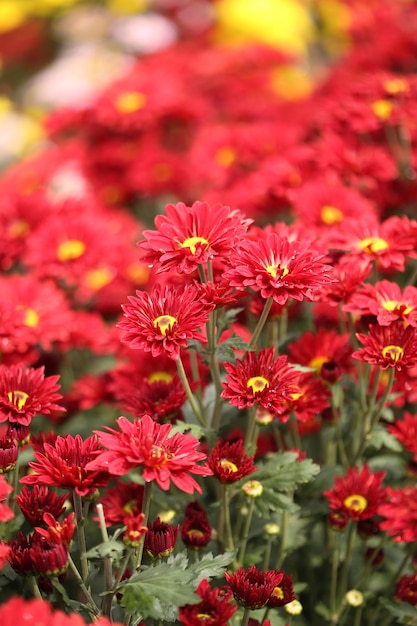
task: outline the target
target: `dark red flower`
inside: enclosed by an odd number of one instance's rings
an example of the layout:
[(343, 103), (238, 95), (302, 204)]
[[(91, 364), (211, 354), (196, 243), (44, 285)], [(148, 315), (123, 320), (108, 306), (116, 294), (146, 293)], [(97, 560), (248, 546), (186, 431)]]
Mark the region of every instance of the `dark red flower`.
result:
[(128, 514), (136, 515), (140, 513), (142, 509), (143, 496), (144, 486), (136, 483), (127, 483), (117, 480), (114, 486), (107, 488), (103, 495), (99, 498), (99, 502), (103, 505), (104, 514), (106, 526), (110, 526), (122, 523), (125, 516)]
[(5, 501), (8, 499), (9, 495), (13, 490), (13, 487), (7, 483), (4, 477), (0, 474), (0, 522), (6, 522), (14, 518), (14, 514), (12, 510), (8, 505), (3, 503)]
[(203, 600), (196, 604), (180, 607), (179, 612), (180, 623), (184, 626), (219, 626), (224, 626), (232, 616), (238, 609), (236, 605), (232, 603), (233, 596), (231, 592), (223, 587), (211, 588), (207, 580), (203, 579), (195, 591)]
[(385, 489), (381, 486), (385, 475), (384, 471), (372, 473), (366, 463), (360, 471), (357, 467), (349, 467), (346, 476), (336, 476), (335, 483), (333, 488), (324, 492), (324, 496), (328, 499), (330, 510), (337, 512), (341, 512), (347, 514), (352, 520), (357, 521), (370, 518), (376, 515), (378, 508), (385, 500)]
[(81, 496), (90, 497), (95, 493), (98, 488), (107, 485), (112, 477), (105, 467), (97, 470), (87, 468), (87, 466), (101, 449), (99, 441), (96, 436), (87, 437), (84, 442), (80, 435), (73, 436), (67, 435), (63, 437), (58, 435), (54, 444), (45, 443), (43, 452), (35, 452), (36, 462), (30, 462), (29, 466), (34, 471), (20, 480), (21, 484), (40, 484), (58, 487), (66, 489), (72, 489)]
[(233, 248), (243, 237), (250, 223), (240, 212), (219, 204), (210, 207), (206, 202), (197, 201), (190, 207), (181, 202), (175, 205), (169, 204), (165, 207), (165, 215), (157, 215), (155, 219), (156, 231), (146, 230), (142, 233), (147, 240), (138, 244), (140, 248), (146, 251), (145, 255), (142, 260), (152, 264), (157, 264), (157, 273), (174, 268), (180, 273), (191, 273), (200, 265), (216, 258), (227, 258)]
[(269, 570), (263, 571), (258, 569), (253, 565), (247, 569), (239, 568), (237, 572), (232, 573), (226, 572), (225, 575), (226, 580), (232, 591), (235, 599), (242, 606), (255, 610), (264, 607), (268, 602), (276, 587), (280, 585), (284, 577), (284, 573), (276, 570)]
[(206, 546), (210, 541), (212, 537), (212, 530), (207, 517), (204, 513), (199, 515), (196, 514), (190, 517), (186, 517), (181, 527), (181, 537), (183, 542), (186, 546), (195, 550), (198, 550)]
[(145, 515), (142, 512), (136, 515), (128, 514), (125, 516), (123, 521), (126, 527), (126, 529), (122, 535), (123, 542), (130, 547), (137, 548), (140, 544), (143, 538), (146, 534), (148, 529), (143, 524)]
[(363, 361), (378, 365), (380, 369), (385, 370), (392, 367), (399, 371), (417, 365), (417, 332), (415, 328), (411, 326), (405, 326), (400, 321), (387, 326), (379, 326), (371, 325), (369, 329), (369, 335), (358, 333), (357, 338), (365, 347), (359, 349), (352, 354), (353, 358)]
[(125, 320), (118, 323), (118, 327), (125, 331), (122, 340), (132, 348), (141, 349), (147, 352), (151, 352), (153, 357), (164, 354), (175, 360), (179, 358), (180, 349), (186, 347), (189, 339), (203, 339), (199, 329), (207, 322), (214, 305), (204, 304), (199, 297), (199, 292), (193, 285), (185, 284), (177, 287), (169, 285), (162, 287), (156, 284), (150, 293), (136, 291), (136, 297), (129, 297), (129, 303), (123, 306)]
[(258, 354), (249, 351), (243, 360), (237, 360), (235, 365), (231, 363), (225, 363), (224, 366), (227, 372), (226, 382), (222, 383), (224, 388), (221, 397), (227, 399), (229, 403), (241, 409), (252, 406), (257, 405), (276, 415), (281, 414), (285, 409), (285, 401), (291, 397), (291, 393), (296, 393), (297, 389), (295, 384), (298, 374), (289, 364), (285, 355), (274, 358), (274, 347), (260, 350)]
[(417, 460), (417, 415), (413, 415), (406, 411), (405, 410), (402, 420), (396, 420), (392, 423), (387, 425), (388, 430), (397, 440), (401, 442), (408, 451), (413, 454), (414, 458), (413, 460)]
[(34, 483), (32, 490), (24, 485), (15, 499), (26, 520), (34, 527), (42, 524), (44, 513), (49, 513), (57, 520), (65, 510), (65, 505), (69, 494), (59, 495), (46, 486)]
[(72, 540), (76, 527), (74, 520), (74, 512), (70, 513), (66, 519), (61, 523), (56, 520), (54, 516), (47, 512), (44, 512), (43, 517), (43, 521), (45, 528), (41, 527), (35, 527), (36, 532), (51, 543), (62, 543), (69, 546)]
[(13, 470), (16, 464), (18, 456), (19, 448), (17, 441), (15, 439), (11, 439), (5, 434), (0, 436), (0, 474), (8, 473)]
[(276, 608), (282, 606), (289, 603), (296, 599), (294, 592), (293, 586), (292, 577), (284, 572), (284, 575), (279, 585), (275, 587), (268, 601), (266, 606), (269, 608)]
[(214, 477), (224, 484), (233, 483), (254, 472), (257, 468), (254, 464), (254, 456), (248, 457), (244, 452), (244, 444), (242, 439), (231, 443), (219, 440), (216, 445), (212, 450), (208, 459), (208, 464), (213, 473)]
[(52, 411), (63, 411), (66, 410), (55, 402), (63, 397), (56, 392), (59, 388), (58, 382), (59, 375), (44, 377), (44, 367), (36, 368), (25, 368), (19, 365), (13, 365), (9, 367), (0, 365), (0, 422), (16, 422), (24, 426), (29, 425), (33, 417), (38, 414), (48, 414)]
[(162, 522), (159, 515), (153, 523), (148, 521), (148, 531), (145, 536), (144, 548), (147, 554), (152, 558), (164, 558), (170, 555), (174, 548), (179, 530), (179, 525), (175, 526)]
[(139, 420), (131, 422), (122, 416), (117, 421), (120, 431), (108, 428), (107, 433), (95, 431), (104, 449), (98, 452), (96, 459), (88, 463), (87, 469), (91, 471), (107, 470), (117, 476), (123, 475), (134, 469), (141, 468), (143, 477), (146, 482), (156, 481), (159, 487), (164, 490), (169, 490), (171, 482), (185, 493), (191, 493), (195, 490), (201, 493), (201, 488), (195, 480), (189, 473), (205, 476), (211, 475), (211, 471), (208, 467), (197, 465), (197, 461), (206, 460), (206, 455), (197, 451), (200, 441), (191, 435), (178, 433), (170, 436), (172, 426), (168, 424), (161, 425), (153, 421), (150, 416), (146, 415)]
[(306, 331), (295, 341), (289, 344), (288, 349), (291, 361), (311, 368), (325, 380), (330, 367), (337, 368), (339, 376), (347, 372), (351, 369), (351, 359), (352, 349), (349, 343), (350, 338), (349, 333), (339, 334), (334, 330), (328, 330), (321, 328), (316, 332)]
[(396, 600), (409, 603), (413, 606), (417, 607), (417, 573), (409, 575), (403, 575), (397, 583), (396, 586), (394, 596)]
[(65, 543), (53, 543), (43, 537), (36, 532), (27, 537), (19, 531), (17, 539), (10, 539), (9, 544), (10, 548), (9, 561), (13, 569), (17, 572), (23, 575), (39, 575), (43, 577), (57, 577), (66, 571), (69, 562), (68, 547)]

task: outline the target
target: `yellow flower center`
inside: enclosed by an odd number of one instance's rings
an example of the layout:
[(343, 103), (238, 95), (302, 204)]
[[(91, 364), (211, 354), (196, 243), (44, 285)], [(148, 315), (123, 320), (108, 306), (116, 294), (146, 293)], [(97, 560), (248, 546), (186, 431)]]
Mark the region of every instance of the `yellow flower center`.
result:
[(217, 150), (214, 157), (216, 162), (221, 166), (225, 168), (229, 167), (235, 161), (237, 156), (235, 150), (230, 147), (225, 146)]
[(404, 350), (401, 346), (395, 345), (388, 345), (383, 348), (382, 353), (383, 357), (385, 358), (389, 357), (392, 361), (397, 362), (404, 356)]
[(206, 250), (208, 248), (209, 244), (209, 243), (205, 238), (197, 236), (193, 236), (184, 240), (180, 245), (181, 248), (189, 248), (192, 254), (196, 254), (197, 246), (198, 244)]
[(148, 281), (150, 272), (148, 266), (144, 264), (140, 263), (133, 263), (128, 266), (126, 270), (126, 275), (129, 280), (136, 284), (141, 285), (145, 285)]
[(321, 219), (325, 224), (330, 225), (342, 222), (344, 218), (344, 215), (342, 211), (336, 207), (330, 205), (326, 205), (321, 208), (320, 215)]
[(7, 397), (8, 395), (8, 400), (19, 410), (20, 410), (24, 407), (29, 396), (26, 392), (19, 390), (13, 390), (15, 391), (8, 392)]
[(159, 328), (161, 334), (166, 335), (173, 327), (177, 323), (177, 319), (173, 316), (169, 315), (161, 315), (154, 319), (153, 324), (155, 328)]
[(161, 381), (169, 383), (173, 381), (173, 375), (167, 372), (163, 371), (154, 371), (147, 379), (150, 384)]
[(209, 624), (214, 622), (216, 620), (208, 614), (206, 613), (198, 613), (196, 617), (199, 619), (202, 624)]
[(284, 277), (289, 273), (289, 269), (285, 266), (281, 267), (280, 265), (269, 265), (265, 267), (265, 269), (273, 278), (276, 278), (279, 271), (280, 273), (279, 279)]
[(368, 502), (364, 496), (356, 494), (352, 494), (346, 498), (343, 502), (345, 507), (361, 514), (368, 506)]
[(303, 392), (301, 391), (299, 392), (295, 392), (290, 394), (291, 400), (293, 401), (297, 401), (301, 396), (302, 398)]
[(388, 311), (392, 312), (398, 310), (400, 310), (402, 314), (409, 314), (413, 309), (413, 307), (405, 305), (406, 304), (401, 302), (390, 300), (382, 303), (383, 308)]
[(372, 103), (371, 108), (376, 117), (382, 121), (387, 120), (390, 116), (393, 110), (393, 105), (390, 101), (385, 99), (381, 99), (376, 101)]
[(133, 514), (138, 510), (137, 501), (133, 499), (129, 501), (123, 506), (123, 511), (130, 514)]
[(408, 91), (409, 86), (406, 80), (398, 78), (393, 78), (395, 79), (390, 79), (384, 82), (384, 88), (387, 93), (391, 95), (395, 95), (403, 92)]
[(366, 253), (371, 255), (372, 254), (385, 250), (389, 248), (388, 242), (383, 239), (379, 237), (368, 237), (358, 242), (358, 247)]
[(139, 92), (126, 92), (118, 97), (115, 103), (116, 108), (120, 113), (127, 114), (133, 113), (141, 109), (145, 105), (146, 101), (146, 97), (143, 93)]
[(64, 262), (77, 259), (83, 255), (86, 249), (85, 243), (79, 240), (71, 239), (63, 242), (59, 245), (57, 252), (57, 256), (60, 261)]
[(238, 467), (232, 462), (227, 459), (221, 459), (219, 462), (219, 464), (222, 468), (231, 471), (229, 472), (235, 473), (238, 471)]
[(24, 305), (18, 305), (16, 310), (21, 310), (25, 313), (24, 314), (23, 324), (29, 327), (36, 327), (38, 324), (40, 319), (38, 313), (33, 309), (29, 307), (25, 307)]
[(249, 379), (246, 384), (247, 388), (251, 388), (253, 393), (260, 392), (261, 392), (269, 385), (269, 381), (265, 378), (262, 376), (254, 376)]
[(320, 372), (321, 368), (322, 368), (323, 364), (327, 363), (331, 360), (328, 357), (324, 356), (316, 356), (318, 357), (314, 357), (309, 363), (309, 366), (317, 372)]
[(99, 268), (88, 271), (85, 277), (86, 286), (90, 289), (94, 291), (98, 291), (110, 283), (114, 276), (114, 272), (108, 268), (104, 267), (103, 268)]
[(284, 593), (281, 587), (277, 586), (278, 587), (275, 587), (271, 595), (271, 597), (281, 600), (284, 598)]
[(166, 451), (160, 446), (153, 444), (151, 447), (151, 455), (150, 455), (153, 460), (166, 460), (167, 456)]

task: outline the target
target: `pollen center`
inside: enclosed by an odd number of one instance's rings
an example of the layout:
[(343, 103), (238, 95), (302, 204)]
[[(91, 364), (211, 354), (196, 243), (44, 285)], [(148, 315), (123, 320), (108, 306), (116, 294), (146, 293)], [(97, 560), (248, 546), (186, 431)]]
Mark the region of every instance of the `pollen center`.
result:
[(369, 255), (374, 254), (389, 248), (389, 244), (383, 239), (379, 237), (367, 237), (359, 242), (358, 245), (359, 248)]
[(162, 382), (171, 383), (173, 379), (173, 375), (171, 373), (163, 371), (156, 371), (154, 372), (148, 376), (147, 381), (151, 384), (162, 381)]
[(234, 149), (226, 146), (219, 149), (215, 154), (215, 161), (220, 165), (225, 168), (230, 166), (236, 159), (236, 153)]
[(390, 300), (382, 303), (383, 308), (388, 311), (393, 312), (398, 312), (404, 315), (406, 315), (410, 313), (413, 309), (413, 307), (409, 306), (408, 306), (404, 303), (396, 301)]
[(371, 108), (376, 117), (381, 120), (385, 120), (389, 118), (391, 114), (393, 109), (393, 105), (390, 101), (385, 99), (381, 99), (376, 101), (372, 103)]
[(276, 598), (274, 599), (282, 600), (284, 597), (284, 593), (281, 587), (277, 586), (278, 587), (275, 587), (271, 595), (271, 597)]
[(346, 508), (360, 513), (364, 511), (368, 506), (368, 502), (364, 496), (356, 494), (352, 494), (345, 499), (343, 503)]
[(329, 362), (330, 360), (328, 357), (324, 356), (317, 356), (312, 359), (309, 363), (309, 367), (313, 368), (316, 372), (320, 372), (321, 369), (324, 364)]
[(83, 255), (86, 249), (84, 242), (74, 239), (63, 241), (59, 246), (57, 252), (57, 256), (60, 261), (64, 262), (76, 259)]
[(139, 92), (126, 92), (118, 97), (115, 103), (116, 109), (121, 113), (127, 114), (135, 112), (139, 110), (145, 105), (146, 101), (146, 97), (143, 93)]
[(265, 378), (262, 376), (254, 376), (249, 379), (246, 384), (248, 388), (252, 388), (252, 392), (254, 393), (263, 391), (269, 385), (269, 381)]
[(159, 328), (161, 334), (166, 335), (173, 327), (177, 323), (177, 319), (173, 316), (169, 315), (161, 315), (154, 319), (153, 324), (155, 328)]
[(235, 473), (238, 471), (238, 467), (232, 462), (227, 459), (221, 459), (219, 462), (219, 464), (222, 468), (231, 471), (229, 472)]
[(19, 390), (16, 390), (8, 392), (7, 397), (8, 395), (8, 400), (19, 410), (20, 410), (25, 406), (26, 402), (29, 397), (29, 395), (23, 391)]
[(330, 225), (342, 222), (344, 218), (344, 215), (342, 211), (336, 207), (330, 205), (326, 205), (321, 208), (320, 215), (321, 219), (325, 224)]
[(265, 267), (265, 270), (275, 279), (279, 272), (279, 278), (283, 278), (284, 277), (289, 273), (289, 269), (287, 267), (278, 265), (270, 265)]
[(210, 624), (216, 621), (215, 620), (215, 619), (208, 614), (204, 613), (198, 613), (196, 616), (201, 624)]
[(99, 291), (105, 286), (110, 283), (113, 278), (114, 274), (109, 268), (104, 267), (102, 268), (93, 269), (86, 273), (85, 282), (88, 288), (94, 291)]
[(21, 310), (25, 313), (24, 314), (23, 324), (29, 327), (33, 328), (37, 326), (39, 322), (39, 316), (35, 310), (29, 307), (25, 307), (24, 305), (18, 305), (16, 309)]
[(181, 248), (189, 248), (192, 254), (196, 254), (197, 246), (201, 247), (205, 250), (209, 247), (209, 242), (205, 238), (197, 236), (193, 236), (184, 240), (180, 245)]
[(409, 86), (406, 80), (400, 79), (398, 78), (388, 79), (388, 80), (384, 82), (384, 89), (388, 94), (393, 95), (407, 91), (408, 91)]
[(404, 350), (401, 346), (395, 345), (388, 345), (383, 348), (382, 353), (383, 357), (385, 358), (389, 358), (395, 362), (397, 362), (402, 358), (404, 354)]

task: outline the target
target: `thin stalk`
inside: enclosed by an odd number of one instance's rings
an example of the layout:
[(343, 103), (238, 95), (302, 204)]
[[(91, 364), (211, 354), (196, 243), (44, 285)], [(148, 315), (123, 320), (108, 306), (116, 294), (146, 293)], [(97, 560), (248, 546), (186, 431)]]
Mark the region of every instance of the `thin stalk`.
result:
[(197, 404), (194, 396), (191, 390), (188, 380), (181, 358), (179, 357), (176, 362), (177, 364), (177, 369), (179, 377), (182, 383), (191, 407), (198, 421), (201, 426), (205, 427), (205, 419), (201, 414)]
[(273, 298), (268, 298), (265, 302), (264, 308), (261, 315), (258, 320), (257, 324), (254, 330), (249, 344), (249, 348), (251, 349), (255, 347), (258, 339), (266, 322), (271, 308), (273, 303)]
[(100, 615), (100, 611), (95, 602), (91, 594), (77, 568), (75, 564), (70, 555), (69, 556), (69, 566), (72, 572), (84, 595), (86, 603), (92, 615), (96, 617)]
[[(111, 592), (113, 582), (112, 559), (110, 556), (106, 556), (103, 560), (104, 579), (105, 589), (106, 592)], [(109, 538), (105, 521), (103, 506), (101, 503), (97, 503), (96, 508), (98, 515), (101, 534), (103, 543), (109, 543)], [(112, 594), (108, 593), (103, 597), (102, 610), (104, 616), (111, 617), (112, 603)]]
[(16, 513), (16, 501), (15, 499), (18, 494), (20, 466), (19, 468), (20, 450), (18, 450), (18, 455), (15, 466), (13, 470), (13, 490), (10, 495), (11, 503), (10, 501), (10, 506), (13, 512)]
[(254, 498), (251, 498), (248, 513), (246, 517), (243, 532), (242, 542), (240, 547), (238, 559), (238, 565), (240, 568), (243, 564), (244, 559), (249, 536), (249, 532), (254, 510), (255, 500)]
[(256, 421), (256, 407), (250, 407), (248, 413), (248, 423), (244, 445), (245, 450), (247, 454), (254, 444), (256, 447), (256, 438), (257, 434)]
[(339, 604), (341, 605), (343, 601), (348, 585), (348, 577), (353, 545), (355, 538), (356, 532), (356, 527), (354, 523), (350, 520), (348, 527), (348, 532), (346, 549), (345, 556), (343, 563), (341, 575), (340, 579), (341, 581), (339, 589)]
[(229, 485), (223, 483), (222, 488), (222, 505), (225, 523), (225, 547), (227, 551), (234, 551), (235, 549), (232, 530), (229, 505), (230, 503), (230, 494)]
[(30, 587), (34, 597), (43, 600), (43, 597), (41, 593), (35, 578), (34, 576), (29, 576), (29, 581)]
[(85, 519), (83, 515), (82, 497), (74, 491), (73, 494), (73, 498), (76, 526), (78, 544), (82, 579), (84, 584), (86, 584), (89, 576), (89, 566), (86, 554), (87, 550), (85, 532)]
[(251, 609), (246, 607), (244, 610), (244, 614), (242, 618), (241, 625), (242, 626), (247, 626), (249, 620), (250, 614)]
[(289, 529), (289, 522), (290, 516), (289, 511), (283, 509), (281, 519), (281, 539), (279, 553), (276, 564), (275, 569), (280, 570), (284, 561), (286, 556), (288, 531)]
[[(271, 555), (272, 545), (274, 538), (275, 537), (268, 537), (267, 542), (265, 546), (264, 556), (263, 563), (263, 570), (268, 570), (269, 568), (270, 559)], [(266, 619), (264, 616), (263, 621)]]
[(333, 542), (332, 550), (331, 573), (330, 596), (330, 611), (332, 620), (332, 624), (337, 623), (338, 616), (337, 611), (337, 585), (339, 562), (339, 536), (335, 537), (333, 532), (332, 535), (332, 544)]
[[(152, 482), (145, 482), (144, 488), (142, 508), (142, 512), (144, 515), (144, 519), (142, 525), (146, 527), (149, 516), (150, 506), (151, 502)], [(137, 549), (136, 562), (136, 570), (140, 567), (142, 560), (144, 545), (144, 535), (141, 540)]]

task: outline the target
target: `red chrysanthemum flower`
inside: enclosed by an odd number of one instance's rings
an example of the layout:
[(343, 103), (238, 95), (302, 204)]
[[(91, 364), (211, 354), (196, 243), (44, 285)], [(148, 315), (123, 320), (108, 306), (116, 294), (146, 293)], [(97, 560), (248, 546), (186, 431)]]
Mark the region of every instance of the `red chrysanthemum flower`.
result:
[(117, 476), (123, 475), (134, 469), (142, 467), (142, 474), (145, 482), (155, 481), (162, 490), (169, 490), (171, 482), (185, 493), (192, 493), (196, 490), (201, 493), (201, 488), (189, 473), (205, 476), (211, 475), (211, 470), (206, 466), (199, 466), (196, 462), (206, 460), (206, 455), (198, 451), (199, 440), (191, 435), (178, 433), (170, 436), (172, 426), (168, 424), (161, 425), (153, 421), (150, 416), (144, 415), (141, 419), (131, 422), (122, 416), (117, 421), (120, 431), (108, 428), (106, 433), (95, 431), (104, 449), (97, 453), (97, 458), (87, 464), (87, 469), (91, 471), (106, 470)]
[(417, 541), (417, 487), (411, 486), (407, 486), (401, 489), (386, 488), (386, 501), (379, 506), (378, 510), (378, 514), (384, 518), (380, 524), (381, 531), (386, 531), (393, 538), (395, 542), (401, 542), (408, 543)]
[(306, 423), (312, 420), (324, 410), (330, 406), (330, 392), (327, 386), (316, 376), (310, 372), (306, 372), (298, 375), (296, 383), (297, 391), (290, 394), (290, 398), (286, 402), (286, 409), (279, 417), (280, 423), (285, 423), (290, 417), (292, 412), (299, 422)]
[(417, 573), (409, 575), (403, 575), (399, 580), (396, 585), (395, 591), (394, 595), (395, 599), (401, 602), (406, 602), (411, 605), (415, 607), (417, 606)]
[(360, 471), (357, 467), (349, 467), (346, 476), (336, 476), (335, 483), (333, 488), (324, 492), (324, 496), (329, 500), (329, 506), (331, 510), (347, 514), (352, 520), (357, 521), (370, 518), (377, 514), (378, 507), (385, 501), (385, 489), (381, 486), (386, 472), (384, 471), (372, 473), (366, 463)]
[(225, 572), (225, 578), (233, 593), (235, 600), (242, 606), (255, 610), (265, 606), (273, 593), (275, 588), (280, 585), (284, 577), (284, 573), (276, 570), (269, 570), (263, 571), (258, 569), (253, 565), (247, 569), (241, 568), (236, 572), (233, 573)]
[(270, 233), (256, 241), (245, 240), (228, 260), (233, 267), (225, 273), (225, 277), (233, 287), (243, 290), (250, 286), (255, 292), (259, 292), (264, 299), (271, 298), (279, 304), (284, 305), (289, 299), (302, 300), (313, 300), (317, 291), (325, 284), (332, 281), (331, 272), (331, 266), (324, 264), (324, 255), (316, 252), (309, 241), (291, 241), (274, 233)]
[(243, 238), (250, 223), (240, 212), (229, 207), (218, 204), (210, 206), (205, 202), (196, 201), (190, 208), (180, 201), (177, 205), (168, 204), (165, 209), (165, 215), (157, 215), (155, 219), (155, 225), (158, 231), (146, 230), (142, 233), (147, 240), (138, 244), (146, 253), (142, 260), (152, 264), (158, 264), (157, 273), (174, 268), (180, 273), (192, 273), (200, 264), (204, 264), (215, 258), (227, 258), (233, 248)]
[(125, 388), (119, 396), (119, 400), (124, 411), (130, 413), (136, 417), (145, 414), (149, 414), (156, 422), (168, 421), (172, 422), (181, 417), (181, 408), (186, 400), (186, 394), (183, 386), (178, 376), (176, 376), (169, 382), (162, 380), (157, 380), (151, 383), (145, 380), (139, 386), (135, 387), (132, 385), (130, 389)]
[(0, 542), (0, 570), (4, 568), (8, 562), (8, 559), (10, 551), (10, 546), (8, 546), (2, 539)]
[(181, 348), (186, 348), (188, 339), (203, 339), (199, 330), (207, 321), (213, 305), (204, 304), (199, 298), (198, 290), (192, 285), (182, 285), (178, 287), (167, 285), (163, 288), (156, 284), (150, 294), (144, 292), (136, 291), (136, 297), (129, 297), (129, 304), (123, 306), (125, 320), (119, 323), (118, 327), (125, 331), (122, 340), (132, 348), (151, 352), (154, 357), (164, 353), (174, 360), (179, 358)]
[(223, 364), (227, 372), (226, 382), (222, 383), (224, 388), (221, 397), (227, 399), (229, 403), (241, 409), (252, 406), (256, 404), (274, 414), (279, 416), (285, 409), (285, 401), (291, 398), (291, 394), (297, 392), (296, 381), (298, 374), (288, 363), (287, 357), (284, 355), (274, 358), (274, 348), (268, 348), (258, 351), (260, 353), (248, 352), (243, 360), (237, 360), (235, 364), (227, 363)]
[(236, 605), (232, 603), (233, 596), (231, 592), (223, 587), (219, 587), (211, 589), (207, 579), (203, 579), (195, 591), (203, 600), (196, 604), (183, 606), (179, 610), (179, 620), (183, 626), (206, 626), (210, 623), (210, 626), (224, 626), (232, 616), (238, 609)]
[(107, 485), (112, 476), (108, 473), (108, 468), (104, 467), (96, 470), (87, 468), (88, 463), (93, 460), (101, 449), (98, 438), (94, 435), (83, 440), (80, 435), (73, 436), (67, 435), (64, 437), (58, 436), (53, 444), (44, 443), (43, 452), (35, 452), (36, 462), (30, 462), (29, 466), (34, 471), (20, 480), (21, 484), (40, 484), (70, 489), (81, 496), (88, 497), (92, 496), (98, 488)]
[(4, 477), (0, 474), (0, 522), (6, 522), (14, 518), (14, 514), (9, 505), (2, 503), (7, 500), (9, 495), (13, 490), (12, 486), (7, 483)]
[(76, 527), (74, 520), (75, 514), (73, 511), (66, 517), (61, 524), (54, 516), (47, 512), (43, 513), (43, 523), (45, 527), (35, 527), (35, 531), (51, 543), (62, 543), (69, 546), (72, 540)]
[(33, 575), (45, 577), (58, 577), (66, 571), (69, 562), (68, 545), (63, 542), (57, 543), (49, 541), (35, 531), (32, 535), (26, 537), (19, 530), (17, 538), (9, 541), (10, 550), (9, 559), (12, 568), (19, 573), (25, 575)]
[(405, 327), (403, 323), (399, 322), (395, 322), (388, 326), (381, 326), (371, 325), (369, 331), (369, 335), (357, 333), (357, 338), (365, 347), (359, 349), (352, 354), (353, 358), (363, 361), (378, 365), (380, 369), (385, 370), (392, 367), (399, 371), (417, 365), (417, 333), (416, 328), (409, 326)]
[(194, 550), (198, 550), (208, 545), (212, 537), (212, 529), (206, 515), (205, 514), (197, 515), (197, 514), (185, 519), (181, 526), (181, 537), (184, 545)]
[(208, 459), (208, 464), (214, 475), (220, 482), (226, 484), (235, 482), (255, 471), (257, 468), (254, 464), (254, 456), (248, 457), (244, 452), (244, 443), (242, 439), (234, 442), (225, 442), (220, 439), (212, 450)]
[(398, 284), (387, 280), (383, 280), (378, 282), (374, 285), (367, 283), (356, 293), (351, 298), (348, 304), (342, 308), (346, 311), (351, 312), (359, 316), (375, 316), (379, 325), (384, 326), (389, 325), (393, 322), (398, 320), (406, 322), (412, 326), (417, 327), (417, 288), (413, 286), (408, 286), (402, 291)]
[(388, 430), (397, 440), (401, 442), (408, 452), (409, 451), (414, 457), (413, 461), (417, 461), (417, 416), (405, 411), (402, 420), (397, 420), (391, 424), (386, 425)]
[(44, 367), (36, 368), (25, 368), (19, 365), (8, 366), (0, 366), (0, 422), (14, 422), (27, 427), (36, 414), (48, 414), (52, 411), (65, 411), (64, 407), (55, 403), (63, 397), (56, 391), (61, 387), (56, 383), (59, 379), (58, 375), (44, 378)]
[(168, 557), (172, 552), (175, 546), (179, 530), (179, 525), (175, 526), (162, 522), (159, 515), (153, 523), (148, 521), (147, 525), (148, 531), (145, 536), (144, 549), (149, 556), (154, 559)]
[(12, 471), (15, 467), (18, 457), (19, 450), (19, 446), (17, 440), (9, 438), (8, 434), (0, 434), (0, 474), (4, 474)]
[(276, 586), (269, 599), (266, 606), (269, 608), (277, 608), (283, 606), (288, 603), (294, 601), (296, 598), (293, 587), (292, 577), (284, 572), (283, 573), (284, 575), (279, 585)]
[(127, 483), (117, 480), (114, 486), (107, 488), (104, 494), (99, 498), (99, 502), (103, 505), (104, 514), (106, 526), (110, 526), (122, 523), (124, 518), (128, 514), (137, 515), (142, 511), (143, 493), (144, 489), (142, 485), (133, 482)]
[(305, 332), (295, 341), (289, 344), (288, 349), (291, 361), (311, 368), (325, 380), (329, 382), (335, 382), (329, 379), (331, 372), (336, 379), (351, 369), (351, 359), (352, 349), (349, 343), (350, 337), (349, 333), (339, 334), (334, 330), (329, 331), (321, 327), (316, 333), (309, 331)]
[(135, 515), (129, 514), (125, 516), (123, 521), (126, 528), (122, 535), (122, 539), (125, 544), (131, 547), (136, 548), (139, 546), (143, 538), (146, 534), (148, 529), (143, 524), (145, 515), (142, 513), (140, 513)]
[(68, 494), (59, 495), (44, 485), (34, 484), (33, 489), (29, 489), (27, 486), (23, 486), (19, 493), (15, 498), (15, 500), (27, 521), (34, 527), (43, 523), (43, 517), (44, 513), (48, 513), (56, 519), (65, 511), (65, 504), (68, 498)]
[(332, 274), (334, 282), (324, 285), (320, 292), (320, 300), (336, 307), (341, 302), (345, 303), (350, 301), (350, 298), (369, 275), (372, 269), (372, 262), (367, 258), (360, 259), (347, 257), (342, 256), (333, 268)]

